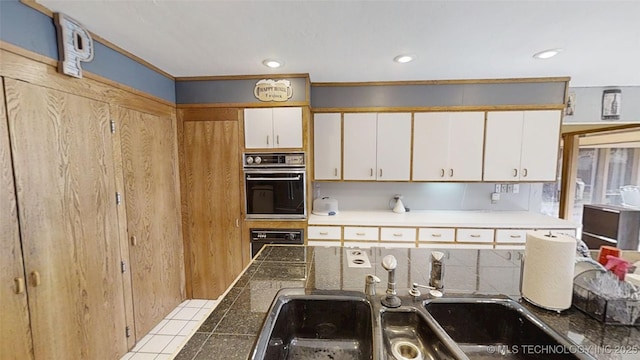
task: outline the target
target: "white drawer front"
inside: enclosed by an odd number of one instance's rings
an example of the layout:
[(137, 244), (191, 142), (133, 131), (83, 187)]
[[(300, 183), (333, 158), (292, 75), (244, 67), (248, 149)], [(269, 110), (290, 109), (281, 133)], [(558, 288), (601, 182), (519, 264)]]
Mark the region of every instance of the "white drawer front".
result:
[(327, 239), (336, 240), (341, 240), (341, 228), (338, 226), (308, 226), (307, 235), (308, 233), (308, 239), (312, 239), (323, 240)]
[(493, 242), (494, 238), (494, 229), (457, 229), (457, 242)]
[(339, 241), (323, 241), (313, 240), (309, 240), (307, 244), (309, 246), (319, 246), (323, 247), (336, 246), (338, 247), (341, 246), (341, 242)]
[(344, 239), (347, 240), (375, 240), (375, 241), (379, 240), (378, 233), (378, 227), (344, 227)]
[(496, 229), (496, 243), (526, 243), (526, 233), (530, 230), (514, 229)]
[(414, 242), (416, 238), (416, 228), (387, 228), (383, 227), (380, 231), (380, 237), (381, 241), (409, 241)]
[(418, 232), (418, 240), (421, 241), (447, 242), (453, 242), (455, 239), (455, 229), (451, 228), (420, 228)]

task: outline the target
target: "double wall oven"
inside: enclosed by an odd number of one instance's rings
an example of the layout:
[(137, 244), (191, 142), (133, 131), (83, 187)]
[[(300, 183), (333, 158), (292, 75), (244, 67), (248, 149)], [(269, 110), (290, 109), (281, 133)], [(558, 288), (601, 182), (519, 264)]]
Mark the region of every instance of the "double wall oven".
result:
[[(305, 153), (298, 153), (247, 153), (243, 155), (246, 218), (252, 220), (306, 220), (306, 186)], [(274, 228), (268, 228), (250, 229), (251, 239), (251, 252), (253, 258), (265, 244), (304, 244), (304, 229), (295, 228), (300, 225), (292, 222), (292, 229)]]

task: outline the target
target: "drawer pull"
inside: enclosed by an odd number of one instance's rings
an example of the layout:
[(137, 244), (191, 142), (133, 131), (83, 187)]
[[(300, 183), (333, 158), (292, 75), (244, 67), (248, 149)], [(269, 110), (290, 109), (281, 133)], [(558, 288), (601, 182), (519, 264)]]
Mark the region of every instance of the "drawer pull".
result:
[(478, 234), (471, 234), (470, 237), (474, 238), (478, 238), (482, 236)]
[(22, 277), (18, 277), (14, 279), (15, 285), (15, 294), (20, 294), (24, 293), (25, 287), (24, 279)]
[(518, 173), (518, 170), (517, 169), (513, 169), (513, 177), (517, 177)]
[(452, 169), (450, 169), (449, 174), (450, 177), (453, 177), (454, 174), (454, 170)]
[(402, 236), (402, 233), (394, 233), (393, 236), (398, 237)]
[(444, 177), (445, 173), (445, 169), (441, 169), (440, 177)]
[(380, 167), (379, 173), (380, 175), (378, 176), (382, 177), (383, 173), (382, 167), (381, 169)]
[(334, 168), (334, 176), (336, 176), (337, 178), (338, 173), (337, 168)]
[(528, 171), (525, 167), (522, 172), (523, 177), (527, 177), (528, 173)]
[(363, 232), (356, 232), (356, 235), (360, 236), (364, 236), (366, 234)]
[(322, 231), (318, 233), (321, 235), (327, 235), (330, 233), (326, 231)]
[(370, 168), (370, 177), (374, 176), (373, 175), (373, 170), (374, 169)]
[(514, 234), (510, 235), (510, 238), (521, 238), (521, 235), (512, 235)]
[(431, 237), (435, 237), (438, 238), (442, 236), (442, 234), (438, 233), (435, 233), (431, 234)]

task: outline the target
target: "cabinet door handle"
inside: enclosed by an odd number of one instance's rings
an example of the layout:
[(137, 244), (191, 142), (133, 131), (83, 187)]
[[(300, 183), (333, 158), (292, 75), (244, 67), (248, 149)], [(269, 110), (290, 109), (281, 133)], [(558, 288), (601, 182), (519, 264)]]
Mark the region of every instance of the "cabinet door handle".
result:
[(513, 169), (513, 177), (517, 177), (518, 173), (518, 170), (517, 169)]
[(324, 231), (318, 233), (321, 235), (325, 235), (325, 236), (329, 234), (328, 232)]
[(366, 234), (363, 232), (357, 232), (356, 235), (360, 236), (364, 236)]
[(522, 176), (525, 177), (527, 176), (528, 172), (528, 171), (525, 167), (522, 171)]
[(40, 285), (41, 281), (40, 275), (38, 271), (34, 271), (32, 272), (31, 273), (31, 281), (33, 286), (36, 287)]
[(442, 236), (440, 233), (435, 233), (430, 235), (433, 237), (434, 237), (438, 238)]
[(133, 246), (137, 246), (137, 237), (134, 235), (130, 237), (132, 247)]
[(24, 293), (25, 287), (25, 283), (23, 278), (22, 277), (18, 277), (14, 279), (15, 287), (15, 294), (20, 294)]
[(269, 145), (269, 137), (267, 134), (266, 139), (266, 144)]
[(239, 228), (240, 226), (239, 220), (240, 219), (236, 218), (235, 221), (236, 228)]
[(510, 238), (521, 238), (521, 235), (516, 235), (512, 234), (511, 236), (510, 234)]
[(399, 237), (402, 236), (402, 233), (393, 233), (394, 238), (395, 237)]
[(370, 177), (374, 176), (373, 175), (373, 170), (374, 169), (370, 168)]
[(445, 169), (441, 169), (441, 171), (440, 176), (443, 177), (444, 177), (445, 173)]
[(338, 173), (337, 168), (334, 168), (334, 176), (336, 176), (337, 178)]
[(450, 177), (453, 177), (454, 171), (453, 169), (450, 169), (449, 174)]
[(471, 234), (470, 237), (474, 238), (478, 238), (482, 235), (476, 234)]
[(279, 135), (276, 135), (276, 144), (279, 145)]
[(382, 177), (383, 172), (382, 167), (379, 171), (379, 176)]

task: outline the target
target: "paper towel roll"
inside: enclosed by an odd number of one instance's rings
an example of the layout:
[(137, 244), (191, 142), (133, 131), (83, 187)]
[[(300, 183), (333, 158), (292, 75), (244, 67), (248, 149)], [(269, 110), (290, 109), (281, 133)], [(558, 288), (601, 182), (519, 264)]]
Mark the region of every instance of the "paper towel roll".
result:
[(571, 308), (575, 257), (577, 243), (574, 238), (563, 234), (552, 234), (548, 231), (528, 231), (526, 238), (524, 264), (522, 278), (522, 296), (528, 301), (542, 308), (559, 311)]

